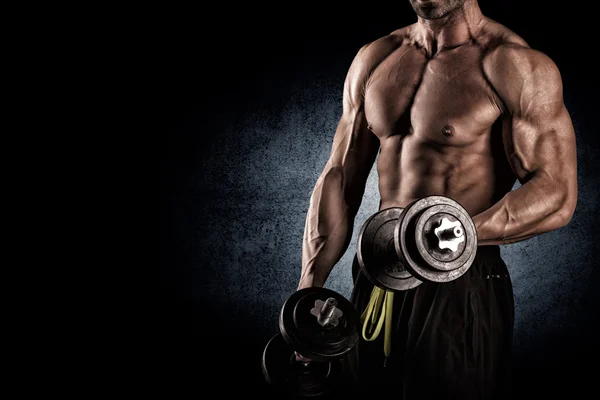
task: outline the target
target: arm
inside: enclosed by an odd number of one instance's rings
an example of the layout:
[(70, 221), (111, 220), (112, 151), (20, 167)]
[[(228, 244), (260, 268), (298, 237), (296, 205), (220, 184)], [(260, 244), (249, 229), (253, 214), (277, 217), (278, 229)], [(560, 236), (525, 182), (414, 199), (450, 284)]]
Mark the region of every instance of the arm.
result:
[(498, 48), (484, 60), (484, 70), (502, 100), (506, 115), (503, 130), (503, 136), (507, 158), (522, 186), (508, 193), (495, 205), (474, 217), (480, 245), (505, 244), (516, 242), (565, 226), (571, 219), (577, 203), (577, 179), (576, 146), (573, 125), (563, 100), (561, 77), (556, 65), (543, 53), (524, 47), (509, 45)]
[(364, 90), (368, 73), (366, 65), (365, 46), (357, 54), (346, 76), (343, 93), (343, 111), (335, 133), (329, 159), (316, 183), (312, 193), (306, 219), (302, 250), (302, 269), (298, 289), (306, 287), (322, 287), (334, 266), (344, 254), (350, 242), (355, 217), (361, 204), (367, 179), (378, 151), (379, 143), (375, 135), (368, 130), (364, 112)]

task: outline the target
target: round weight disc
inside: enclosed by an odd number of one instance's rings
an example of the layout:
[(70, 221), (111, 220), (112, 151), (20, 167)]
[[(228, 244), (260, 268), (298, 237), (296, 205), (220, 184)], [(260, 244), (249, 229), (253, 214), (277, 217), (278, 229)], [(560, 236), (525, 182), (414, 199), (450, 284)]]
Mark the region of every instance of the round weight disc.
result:
[(262, 355), (262, 372), (265, 380), (283, 393), (295, 395), (304, 397), (309, 396), (318, 396), (333, 390), (339, 376), (339, 363), (336, 361), (312, 361), (309, 363), (303, 363), (296, 360), (295, 352), (284, 340), (281, 334), (277, 334), (270, 339), (265, 348)]
[[(420, 279), (432, 282), (443, 283), (457, 279), (469, 269), (475, 257), (477, 248), (477, 237), (474, 224), (468, 213), (458, 202), (443, 196), (427, 196), (410, 204), (405, 210), (396, 226), (394, 234), (394, 242), (396, 251), (403, 255), (407, 262), (406, 268), (415, 276)], [(451, 222), (459, 221), (465, 240), (459, 244), (454, 252), (435, 249), (440, 244), (432, 231), (444, 217)]]
[[(454, 271), (460, 269), (466, 271), (470, 265), (469, 261), (474, 255), (477, 245), (477, 241), (474, 223), (466, 211), (460, 205), (437, 204), (426, 209), (418, 218), (416, 222), (415, 238), (417, 247), (419, 254), (427, 264), (434, 269), (440, 271)], [(452, 225), (458, 224), (462, 236), (456, 240), (456, 250), (450, 249), (448, 245), (440, 247), (443, 242), (435, 233), (435, 229), (440, 226), (443, 220)]]
[(396, 291), (405, 291), (416, 287), (423, 282), (415, 277), (406, 269), (406, 261), (396, 253), (394, 242), (394, 230), (400, 216), (404, 209), (399, 207), (394, 207), (382, 210), (374, 214), (365, 221), (359, 233), (357, 243), (357, 259), (361, 269), (369, 281), (374, 285), (387, 290)]
[[(282, 336), (288, 345), (300, 354), (313, 360), (326, 361), (335, 358), (339, 358), (351, 351), (358, 341), (359, 335), (359, 318), (351, 302), (340, 294), (330, 289), (319, 287), (298, 289), (285, 301), (280, 314), (279, 325)], [(336, 303), (330, 324), (322, 326), (317, 315), (323, 306), (330, 298)]]

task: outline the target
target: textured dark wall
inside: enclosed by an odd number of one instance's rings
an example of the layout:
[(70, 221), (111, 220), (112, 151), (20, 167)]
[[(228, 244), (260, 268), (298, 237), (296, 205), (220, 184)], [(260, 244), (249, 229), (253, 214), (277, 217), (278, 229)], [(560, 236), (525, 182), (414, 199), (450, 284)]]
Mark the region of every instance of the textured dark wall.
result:
[[(237, 382), (251, 383), (252, 392), (265, 390), (259, 368), (260, 353), (267, 340), (277, 332), (277, 316), (283, 301), (294, 291), (299, 279), (303, 228), (312, 188), (328, 157), (334, 130), (341, 112), (342, 84), (347, 68), (360, 45), (414, 20), (409, 8), (400, 5), (393, 9), (398, 18), (378, 20), (375, 10), (363, 16), (363, 24), (350, 23), (350, 29), (337, 19), (304, 11), (296, 22), (268, 17), (256, 9), (243, 10), (240, 16), (253, 11), (252, 18), (235, 20), (210, 31), (183, 13), (175, 14), (176, 34), (168, 43), (170, 59), (176, 71), (168, 77), (174, 91), (164, 107), (168, 125), (160, 139), (160, 309), (163, 342), (173, 391), (196, 389), (225, 376)], [(558, 33), (556, 27), (573, 16), (562, 11), (516, 12), (516, 2), (503, 2), (502, 6), (482, 2), (484, 12), (521, 34), (532, 45), (555, 59), (563, 75), (566, 102), (574, 122), (577, 136), (580, 195), (575, 217), (567, 227), (526, 241), (502, 247), (502, 254), (512, 275), (516, 301), (515, 354), (523, 393), (587, 388), (591, 383), (581, 360), (595, 361), (598, 311), (598, 205), (600, 187), (596, 89), (587, 60), (581, 55), (587, 46), (564, 36), (583, 37), (587, 29), (581, 19), (576, 31)], [(352, 288), (350, 265), (360, 224), (378, 208), (377, 175), (372, 170), (350, 247), (325, 285), (349, 297)], [(229, 393), (240, 393), (239, 384), (222, 386)]]

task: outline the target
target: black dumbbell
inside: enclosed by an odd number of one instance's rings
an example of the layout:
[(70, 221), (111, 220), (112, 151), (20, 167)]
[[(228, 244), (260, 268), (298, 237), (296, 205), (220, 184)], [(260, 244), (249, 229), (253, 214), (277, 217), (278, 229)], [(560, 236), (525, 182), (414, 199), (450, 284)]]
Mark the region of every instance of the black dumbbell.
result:
[[(325, 288), (304, 288), (293, 293), (285, 302), (280, 313), (279, 324), (279, 332), (268, 341), (262, 356), (262, 372), (267, 382), (285, 393), (298, 396), (315, 396), (334, 391), (343, 378), (340, 360), (352, 350), (358, 341), (359, 318), (351, 302), (335, 291)], [(303, 357), (297, 357), (296, 353)]]
[(475, 257), (477, 248), (477, 236), (474, 223), (467, 211), (455, 200), (442, 196), (427, 196), (411, 203), (406, 208), (394, 207), (378, 211), (365, 221), (360, 231), (357, 244), (357, 256), (361, 269), (373, 285), (391, 291), (405, 291), (416, 287), (424, 281), (443, 283), (457, 279), (469, 269)]

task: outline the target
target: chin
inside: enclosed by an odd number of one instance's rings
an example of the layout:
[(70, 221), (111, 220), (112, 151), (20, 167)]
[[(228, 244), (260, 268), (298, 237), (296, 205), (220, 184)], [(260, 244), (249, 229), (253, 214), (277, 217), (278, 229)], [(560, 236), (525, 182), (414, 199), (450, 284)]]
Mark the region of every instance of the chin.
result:
[(423, 6), (418, 8), (418, 12), (417, 13), (421, 18), (426, 19), (436, 19), (441, 17), (443, 15), (439, 11), (438, 7), (432, 5), (428, 5), (424, 7)]
[(436, 8), (429, 8), (425, 9), (421, 9), (419, 13), (418, 12), (419, 17), (420, 17), (427, 20), (434, 20), (439, 19), (444, 17), (448, 14), (446, 13), (441, 12)]

